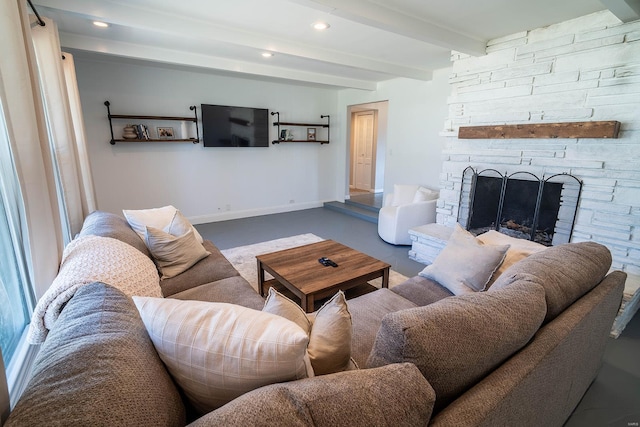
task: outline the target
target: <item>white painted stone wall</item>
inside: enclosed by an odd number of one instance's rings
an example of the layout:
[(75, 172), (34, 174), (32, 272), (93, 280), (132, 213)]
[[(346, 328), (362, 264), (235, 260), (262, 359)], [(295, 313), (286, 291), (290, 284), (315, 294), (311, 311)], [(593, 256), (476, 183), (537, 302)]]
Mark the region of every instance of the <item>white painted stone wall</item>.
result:
[[(479, 169), (494, 168), (506, 174), (522, 170), (543, 176), (566, 172), (577, 176), (584, 184), (572, 241), (594, 241), (607, 245), (613, 254), (613, 267), (635, 275), (640, 274), (640, 21), (623, 24), (607, 10), (555, 25), (515, 34), (488, 42), (487, 56), (474, 57), (453, 52), (453, 67), (450, 79), (452, 93), (448, 101), (449, 113), (442, 135), (450, 136), (443, 152), (442, 190), (438, 208), (437, 223), (452, 225), (457, 221), (462, 172), (468, 165)], [(456, 138), (459, 126), (601, 120), (616, 120), (622, 122), (619, 139), (551, 139), (465, 140)]]

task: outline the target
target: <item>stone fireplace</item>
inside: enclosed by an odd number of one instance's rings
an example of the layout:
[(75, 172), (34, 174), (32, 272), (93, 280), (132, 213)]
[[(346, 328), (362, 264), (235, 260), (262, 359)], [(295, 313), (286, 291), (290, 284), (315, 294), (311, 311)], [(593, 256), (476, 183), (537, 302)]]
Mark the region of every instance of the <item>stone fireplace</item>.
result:
[[(640, 304), (640, 136), (640, 21), (622, 23), (607, 10), (562, 23), (519, 33), (489, 41), (486, 56), (474, 57), (452, 52), (451, 95), (448, 100), (449, 112), (441, 135), (449, 137), (444, 150), (436, 223), (451, 227), (461, 218), (469, 218), (463, 195), (468, 185), (463, 178), (465, 169), (470, 166), (477, 171), (494, 169), (505, 177), (520, 171), (542, 177), (568, 173), (583, 182), (578, 202), (574, 225), (566, 234), (567, 242), (595, 241), (608, 247), (613, 256), (612, 268), (626, 272), (628, 276), (623, 303), (624, 317), (631, 318)], [(593, 138), (503, 139), (458, 139), (458, 129), (463, 126), (599, 121), (617, 120), (621, 123), (618, 139)], [(621, 321), (613, 325), (619, 334)]]

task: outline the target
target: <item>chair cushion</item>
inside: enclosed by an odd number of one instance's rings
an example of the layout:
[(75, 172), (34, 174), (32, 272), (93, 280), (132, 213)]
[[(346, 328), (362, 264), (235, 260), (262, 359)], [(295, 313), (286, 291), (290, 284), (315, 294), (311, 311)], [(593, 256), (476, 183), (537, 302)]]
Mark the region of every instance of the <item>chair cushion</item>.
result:
[(414, 196), (412, 202), (414, 203), (431, 200), (438, 199), (439, 195), (439, 191), (429, 189), (425, 187), (419, 187)]
[(612, 260), (610, 251), (604, 246), (594, 242), (582, 242), (558, 245), (533, 254), (508, 268), (488, 290), (493, 291), (508, 287), (521, 280), (527, 280), (541, 285), (545, 290), (547, 310), (545, 322), (549, 322), (559, 315), (566, 308), (597, 285), (607, 273), (611, 265)]
[(514, 283), (509, 287), (489, 293), (481, 292), (445, 298), (430, 305), (391, 313), (384, 317), (368, 362), (368, 367), (376, 367), (391, 363), (410, 362), (417, 366), (436, 392), (435, 412), (446, 406), (461, 394), (479, 381), (527, 343), (533, 336), (543, 321), (546, 311), (543, 287), (534, 283)]
[(406, 204), (412, 203), (416, 193), (419, 187), (418, 185), (407, 185), (395, 184), (394, 186), (393, 199), (391, 203), (392, 206), (398, 206)]

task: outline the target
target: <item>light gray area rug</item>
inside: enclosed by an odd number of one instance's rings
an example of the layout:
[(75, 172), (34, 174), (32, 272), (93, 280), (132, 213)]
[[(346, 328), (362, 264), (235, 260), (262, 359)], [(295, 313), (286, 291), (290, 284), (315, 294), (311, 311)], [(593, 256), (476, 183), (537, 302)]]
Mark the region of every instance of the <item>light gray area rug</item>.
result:
[[(310, 233), (307, 233), (254, 244), (221, 250), (221, 253), (227, 258), (240, 274), (244, 278), (258, 291), (257, 262), (255, 256), (278, 251), (321, 241), (325, 239)], [(390, 271), (389, 286), (390, 288), (407, 280), (406, 276), (392, 270)], [(369, 283), (379, 288), (381, 285), (381, 279), (376, 279)], [(271, 279), (272, 277), (267, 273), (264, 277)]]

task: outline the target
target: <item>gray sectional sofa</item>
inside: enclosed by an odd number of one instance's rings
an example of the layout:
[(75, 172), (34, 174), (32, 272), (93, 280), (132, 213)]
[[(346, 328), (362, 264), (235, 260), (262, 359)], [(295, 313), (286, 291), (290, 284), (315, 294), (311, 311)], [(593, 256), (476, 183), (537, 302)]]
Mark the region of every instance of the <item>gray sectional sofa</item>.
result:
[[(160, 360), (131, 298), (109, 285), (94, 283), (80, 288), (65, 307), (40, 351), (27, 389), (9, 417), (7, 426), (64, 425), (119, 425), (144, 426), (175, 425), (212, 426), (216, 425), (415, 426), (419, 425), (458, 426), (562, 425), (596, 376), (614, 318), (622, 298), (625, 274), (617, 271), (608, 273), (612, 260), (606, 247), (593, 243), (573, 243), (547, 249), (516, 263), (503, 273), (488, 291), (455, 297), (439, 284), (418, 276), (390, 290), (382, 289), (347, 301), (353, 322), (352, 356), (361, 369), (264, 386), (243, 395), (208, 414), (195, 414)], [(211, 255), (175, 278), (161, 281), (164, 297), (227, 302), (260, 310), (265, 302), (210, 242), (204, 242)], [(117, 238), (148, 254), (143, 242), (120, 216), (97, 211), (87, 218), (82, 233)]]

